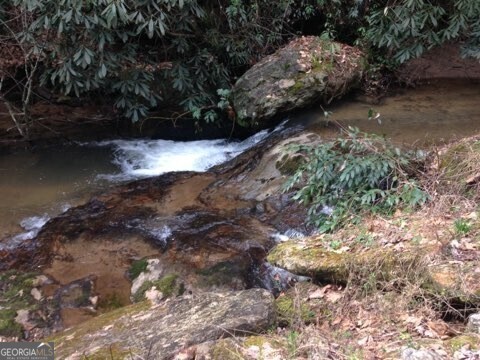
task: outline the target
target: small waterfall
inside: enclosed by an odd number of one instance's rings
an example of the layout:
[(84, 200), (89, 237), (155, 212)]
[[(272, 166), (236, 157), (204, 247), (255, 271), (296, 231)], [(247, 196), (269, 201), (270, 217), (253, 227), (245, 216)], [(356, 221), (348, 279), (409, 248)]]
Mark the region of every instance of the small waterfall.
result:
[(272, 131), (264, 130), (257, 133), (241, 142), (230, 142), (225, 139), (192, 141), (185, 142), (166, 140), (117, 140), (83, 144), (89, 146), (108, 146), (113, 147), (114, 155), (114, 163), (120, 167), (120, 173), (100, 175), (100, 178), (116, 181), (129, 180), (159, 175), (164, 173), (178, 171), (194, 171), (201, 172), (229, 160), (245, 151), (269, 136), (273, 132), (281, 131), (284, 127), (286, 120)]

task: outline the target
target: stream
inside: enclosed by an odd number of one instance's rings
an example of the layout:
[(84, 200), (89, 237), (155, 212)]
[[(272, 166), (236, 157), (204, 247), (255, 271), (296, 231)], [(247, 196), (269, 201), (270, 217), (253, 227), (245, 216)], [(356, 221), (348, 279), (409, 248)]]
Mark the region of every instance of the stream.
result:
[[(323, 137), (338, 135), (338, 126), (357, 126), (363, 131), (381, 134), (396, 142), (422, 147), (430, 147), (480, 132), (480, 85), (471, 83), (449, 81), (426, 85), (413, 89), (399, 89), (376, 105), (357, 100), (345, 100), (325, 109), (331, 112), (326, 119), (323, 109), (306, 111), (271, 131), (264, 130), (241, 142), (214, 140), (179, 142), (164, 140), (119, 140), (65, 145), (28, 152), (21, 152), (0, 156), (0, 250), (18, 247), (18, 259), (7, 260), (19, 267), (43, 266), (43, 272), (55, 280), (56, 285), (42, 290), (48, 296), (58, 296), (60, 288), (95, 274), (95, 288), (101, 299), (116, 297), (123, 305), (130, 301), (130, 282), (124, 275), (132, 261), (147, 257), (160, 259), (163, 274), (175, 273), (184, 281), (187, 290), (224, 288), (237, 289), (254, 286), (273, 288), (272, 278), (263, 277), (258, 266), (274, 242), (293, 236), (300, 236), (304, 230), (301, 212), (291, 208), (282, 194), (273, 193), (282, 185), (271, 175), (276, 173), (274, 161), (263, 160), (259, 157), (272, 149), (265, 139), (277, 137), (277, 143), (296, 135), (287, 133), (298, 125)], [(63, 326), (67, 327), (87, 319), (92, 314), (66, 305), (62, 310)], [(267, 269), (276, 280), (286, 276), (277, 269)], [(369, 109), (380, 115), (376, 119), (368, 120)], [(237, 157), (224, 168), (220, 165)]]

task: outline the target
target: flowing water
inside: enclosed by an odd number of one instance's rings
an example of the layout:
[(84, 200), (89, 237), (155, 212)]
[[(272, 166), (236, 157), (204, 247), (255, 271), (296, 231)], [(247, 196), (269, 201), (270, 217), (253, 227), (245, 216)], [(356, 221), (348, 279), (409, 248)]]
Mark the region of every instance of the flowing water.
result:
[(262, 131), (241, 142), (228, 142), (224, 140), (213, 140), (182, 142), (162, 140), (121, 140), (65, 145), (29, 152), (20, 152), (6, 155), (0, 154), (0, 239), (15, 233), (18, 240), (33, 237), (51, 216), (61, 213), (70, 207), (84, 202), (94, 194), (120, 182), (151, 176), (173, 171), (202, 171), (226, 161), (239, 154), (268, 136), (268, 131)]
[[(52, 217), (71, 207), (85, 202), (93, 196), (123, 182), (174, 171), (202, 171), (233, 158), (268, 136), (268, 131), (263, 131), (241, 142), (228, 142), (224, 140), (181, 142), (162, 140), (120, 140), (59, 146), (35, 151), (0, 155), (0, 247), (12, 246), (35, 237), (43, 225)], [(122, 231), (103, 236), (103, 241), (96, 244), (92, 254), (92, 243), (87, 234), (68, 244), (68, 252), (62, 257), (62, 249), (56, 249), (56, 257), (44, 272), (63, 286), (94, 273), (100, 297), (119, 294), (122, 303), (129, 303), (130, 285), (124, 274), (133, 259), (162, 256), (161, 249), (144, 240), (145, 236), (166, 242), (172, 236), (180, 250), (172, 254), (177, 260), (183, 257), (195, 260), (198, 254), (198, 239), (233, 239), (235, 244), (251, 243), (252, 234), (259, 232), (258, 237), (280, 241), (304, 236), (299, 231), (288, 231), (281, 234), (255, 220), (234, 219), (205, 211), (188, 212), (187, 208), (197, 206), (197, 195), (214, 180), (212, 174), (178, 180), (161, 202), (156, 204), (156, 212), (161, 215), (146, 222), (125, 223)], [(381, 104), (373, 105), (357, 100), (344, 101), (325, 109), (332, 113), (325, 119), (324, 110), (307, 112), (292, 120), (290, 124), (302, 124), (307, 128), (327, 137), (338, 134), (338, 126), (355, 126), (364, 131), (382, 134), (396, 142), (425, 147), (480, 133), (480, 84), (447, 82), (428, 85), (413, 89), (402, 89), (382, 100)], [(272, 277), (288, 284), (293, 275), (265, 264), (254, 271), (255, 285), (273, 289)], [(66, 326), (85, 320), (87, 315), (74, 309), (64, 309), (63, 318)], [(222, 210), (235, 211), (240, 204), (233, 194), (228, 194), (222, 202), (213, 200)], [(217, 261), (225, 268), (224, 273), (230, 275), (239, 266), (229, 261)], [(369, 109), (380, 115), (368, 121)], [(176, 227), (189, 230), (172, 234)], [(182, 207), (187, 210), (179, 215), (175, 212)], [(134, 193), (123, 199), (129, 202)], [(129, 233), (129, 226), (135, 230), (135, 234)], [(264, 248), (263, 241), (259, 241), (259, 248)]]
[[(83, 202), (93, 194), (121, 181), (157, 175), (165, 172), (186, 170), (201, 171), (232, 158), (267, 136), (267, 132), (263, 131), (242, 142), (228, 142), (224, 140), (212, 140), (185, 142), (178, 142), (163, 140), (121, 140), (61, 146), (30, 152), (22, 152), (0, 156), (0, 239), (9, 234), (19, 234), (20, 238), (32, 236), (52, 215), (60, 213), (69, 207)], [(414, 89), (399, 89), (394, 94), (383, 99), (379, 105), (373, 105), (357, 100), (346, 100), (324, 109), (331, 113), (326, 119), (323, 110), (310, 111), (293, 120), (325, 136), (336, 135), (338, 127), (330, 125), (337, 122), (344, 126), (355, 126), (364, 131), (382, 134), (396, 142), (426, 146), (480, 133), (480, 84), (462, 81), (446, 81), (422, 86)], [(368, 120), (369, 110), (379, 114), (378, 118)]]

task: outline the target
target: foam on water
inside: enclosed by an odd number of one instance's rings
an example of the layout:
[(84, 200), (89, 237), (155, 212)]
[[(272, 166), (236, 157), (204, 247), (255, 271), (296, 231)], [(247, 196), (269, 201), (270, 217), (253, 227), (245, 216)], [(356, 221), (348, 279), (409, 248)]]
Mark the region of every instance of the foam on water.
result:
[[(241, 142), (229, 142), (225, 139), (192, 141), (185, 142), (166, 140), (118, 140), (95, 143), (96, 146), (113, 146), (115, 158), (113, 162), (120, 167), (122, 173), (103, 175), (99, 177), (111, 180), (125, 180), (159, 175), (164, 173), (176, 171), (195, 171), (200, 172), (205, 171), (214, 166), (222, 163), (238, 155), (269, 136), (272, 132), (264, 130)], [(273, 132), (281, 130), (284, 126), (285, 122), (277, 127)]]
[(35, 216), (24, 218), (26, 219), (21, 220), (20, 225), (25, 231), (12, 237), (5, 243), (0, 243), (0, 249), (11, 248), (15, 247), (21, 243), (26, 240), (32, 239), (37, 236), (42, 227), (51, 219), (47, 214), (40, 216)]

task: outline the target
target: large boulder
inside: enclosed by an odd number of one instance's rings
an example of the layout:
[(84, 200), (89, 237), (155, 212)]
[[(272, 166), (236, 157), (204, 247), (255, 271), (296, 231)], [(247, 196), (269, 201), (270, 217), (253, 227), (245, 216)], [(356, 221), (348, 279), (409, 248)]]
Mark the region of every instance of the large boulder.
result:
[(264, 331), (274, 324), (274, 297), (264, 289), (253, 289), (238, 292), (216, 293), (205, 293), (199, 296), (184, 296), (150, 307), (145, 302), (125, 307), (95, 318), (59, 335), (55, 339), (55, 351), (58, 358), (78, 359), (89, 358), (142, 358), (169, 359), (188, 347), (221, 338)]
[(326, 41), (314, 36), (308, 36), (295, 39), (273, 54), (265, 58), (250, 69), (238, 80), (233, 89), (233, 104), (239, 119), (254, 122), (268, 120), (280, 114), (296, 109), (306, 107), (318, 101), (329, 102), (345, 94), (361, 79), (365, 62), (363, 55), (357, 48), (334, 42)]

